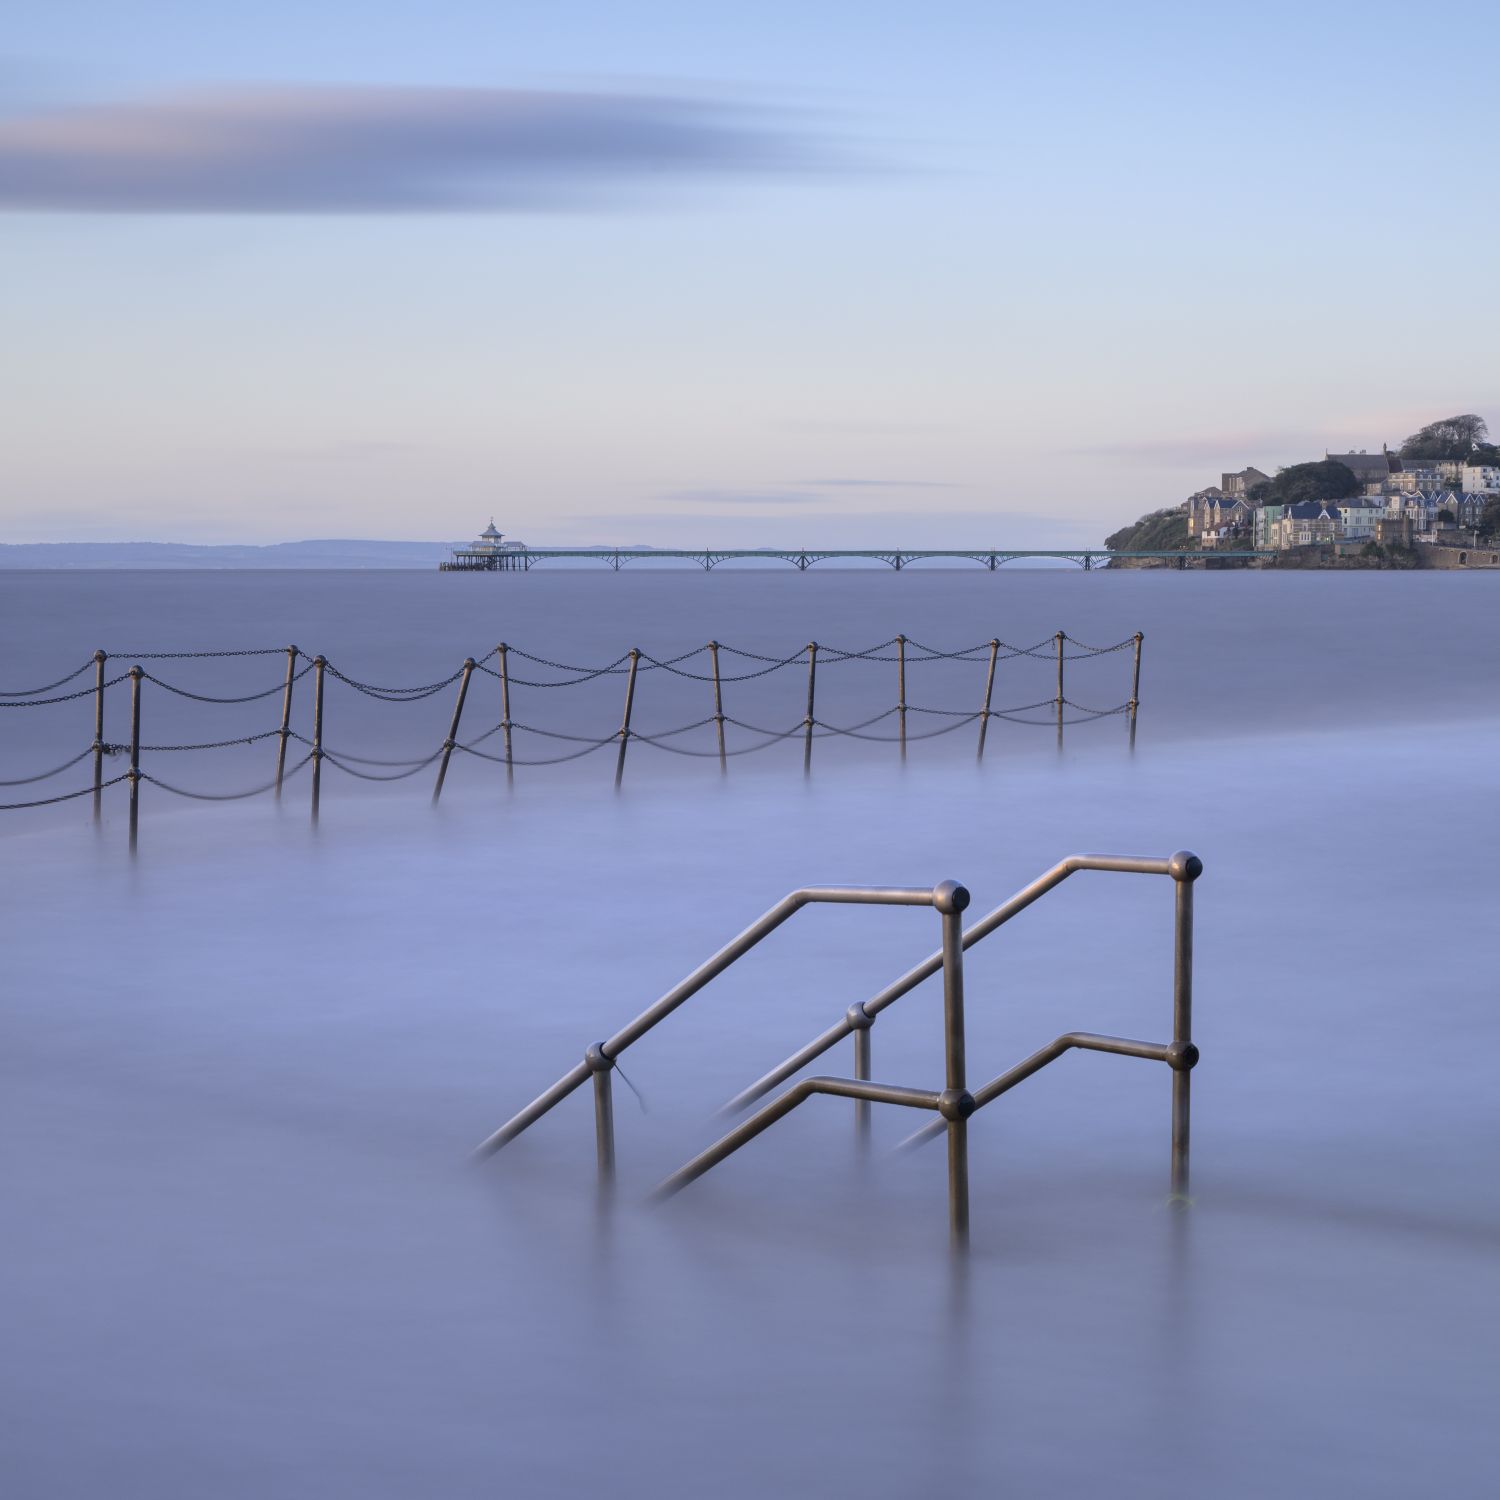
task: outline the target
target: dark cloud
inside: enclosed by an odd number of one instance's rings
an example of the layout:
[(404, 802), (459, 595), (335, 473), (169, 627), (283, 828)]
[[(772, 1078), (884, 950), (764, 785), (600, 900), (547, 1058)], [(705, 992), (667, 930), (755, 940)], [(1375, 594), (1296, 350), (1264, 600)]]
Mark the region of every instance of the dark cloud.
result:
[(730, 177), (824, 171), (835, 166), (833, 150), (777, 112), (691, 98), (591, 92), (432, 88), (302, 87), (217, 92), (0, 118), (0, 210), (147, 213), (384, 213), (541, 211), (613, 206), (660, 186)]

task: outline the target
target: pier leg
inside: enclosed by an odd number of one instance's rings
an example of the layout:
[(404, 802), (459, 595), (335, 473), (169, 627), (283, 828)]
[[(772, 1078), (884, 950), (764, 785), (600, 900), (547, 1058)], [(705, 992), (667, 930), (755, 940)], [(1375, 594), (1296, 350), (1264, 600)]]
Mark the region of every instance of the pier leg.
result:
[(1065, 689), (1064, 680), (1065, 647), (1066, 637), (1064, 631), (1055, 634), (1057, 679), (1056, 700), (1056, 722), (1057, 744), (1060, 751), (1063, 745)]
[(906, 692), (906, 639), (903, 634), (897, 636), (898, 655), (898, 716), (900, 757), (903, 762), (907, 759), (907, 715)]
[(314, 661), (314, 714), (312, 758), (311, 820), (314, 825), (318, 824), (320, 812), (321, 766), (324, 754), (322, 746), (323, 734), (323, 713), (326, 659), (320, 654)]
[(513, 761), (512, 728), (510, 696), (510, 682), (508, 674), (508, 645), (502, 642), (498, 648), (501, 688), (501, 698), (502, 726), (507, 783), (508, 787), (513, 787)]
[(1134, 654), (1132, 683), (1128, 714), (1129, 726), (1129, 744), (1131, 751), (1135, 749), (1143, 635), (1138, 631), (1134, 637)]
[(1192, 1010), (1194, 883), (1203, 866), (1195, 856), (1176, 855), (1174, 861), (1175, 905), (1173, 1043), (1187, 1053), (1173, 1066), (1172, 1087), (1171, 1195), (1176, 1202), (1186, 1200), (1189, 1190), (1191, 1068), (1196, 1061), (1196, 1050), (1191, 1050)]
[(144, 671), (136, 664), (130, 669), (131, 689), (131, 739), (129, 781), (129, 849), (132, 856), (137, 852), (139, 806), (140, 770), (141, 688)]

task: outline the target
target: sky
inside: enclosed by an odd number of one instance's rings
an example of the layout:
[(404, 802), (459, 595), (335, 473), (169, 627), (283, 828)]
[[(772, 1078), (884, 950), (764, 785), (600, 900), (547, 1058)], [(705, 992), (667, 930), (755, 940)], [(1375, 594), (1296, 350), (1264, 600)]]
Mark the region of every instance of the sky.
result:
[(164, 0), (52, 0), (11, 14), (0, 42), (0, 541), (139, 540), (258, 542), (324, 537), (462, 540), (490, 520), (531, 545), (1079, 546), (1250, 463), (1263, 468), (1399, 440), (1429, 419), (1474, 410), (1500, 429), (1495, 93), (1485, 62), (1500, 42), (1500, 7), (1461, 4), (1116, 4), (648, 3), (644, 0), (215, 5)]

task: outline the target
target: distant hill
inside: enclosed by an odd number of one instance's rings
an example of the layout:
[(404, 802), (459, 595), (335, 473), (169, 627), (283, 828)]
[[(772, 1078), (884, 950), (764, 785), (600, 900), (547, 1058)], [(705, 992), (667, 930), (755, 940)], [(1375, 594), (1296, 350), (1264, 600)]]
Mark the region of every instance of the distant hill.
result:
[(202, 545), (159, 542), (97, 542), (0, 544), (0, 569), (404, 569), (433, 568), (450, 557), (454, 543), (327, 539), (261, 545)]

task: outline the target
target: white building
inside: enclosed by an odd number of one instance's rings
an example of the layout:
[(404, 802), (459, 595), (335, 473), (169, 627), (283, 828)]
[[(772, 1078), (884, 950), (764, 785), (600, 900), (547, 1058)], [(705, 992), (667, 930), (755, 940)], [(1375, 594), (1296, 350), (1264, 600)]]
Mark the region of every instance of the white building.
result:
[(1386, 517), (1386, 506), (1377, 501), (1366, 498), (1357, 498), (1338, 502), (1337, 507), (1340, 519), (1342, 538), (1348, 540), (1365, 540), (1374, 538), (1377, 520)]
[(1479, 494), (1500, 494), (1500, 466), (1465, 464), (1462, 471), (1462, 488), (1464, 492)]

